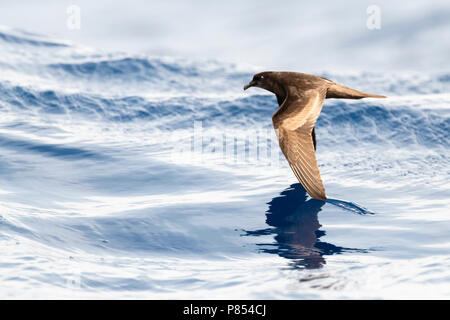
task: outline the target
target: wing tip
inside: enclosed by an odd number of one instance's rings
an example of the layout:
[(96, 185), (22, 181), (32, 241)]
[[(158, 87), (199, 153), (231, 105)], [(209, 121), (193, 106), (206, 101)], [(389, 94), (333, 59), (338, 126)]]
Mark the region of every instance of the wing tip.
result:
[(326, 195), (310, 195), (312, 198), (317, 200), (324, 201), (324, 203), (327, 199)]
[(327, 200), (327, 196), (325, 190), (322, 185), (322, 188), (318, 190), (307, 190), (308, 194), (312, 197), (311, 198), (322, 201), (326, 201)]

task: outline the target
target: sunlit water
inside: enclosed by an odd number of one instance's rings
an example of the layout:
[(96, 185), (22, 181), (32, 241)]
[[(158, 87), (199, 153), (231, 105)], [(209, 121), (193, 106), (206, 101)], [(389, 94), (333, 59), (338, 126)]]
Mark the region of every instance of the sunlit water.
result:
[(326, 203), (308, 198), (281, 156), (271, 125), (271, 116), (277, 106), (275, 97), (260, 90), (241, 91), (256, 69), (208, 61), (188, 61), (102, 52), (2, 27), (0, 31), (0, 213), (0, 294), (2, 298), (263, 298), (450, 298), (449, 142), (450, 74), (388, 73), (320, 74), (355, 88), (389, 96), (388, 100), (327, 100), (316, 128), (318, 143), (317, 156), (329, 199)]

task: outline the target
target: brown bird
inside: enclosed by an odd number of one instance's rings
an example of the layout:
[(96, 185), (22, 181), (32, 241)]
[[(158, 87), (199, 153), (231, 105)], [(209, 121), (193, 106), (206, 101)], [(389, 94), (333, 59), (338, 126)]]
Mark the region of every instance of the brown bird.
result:
[(330, 98), (355, 99), (368, 98), (387, 98), (384, 96), (365, 93), (342, 85), (322, 77), (296, 72), (262, 72), (255, 75), (250, 83), (244, 86), (244, 90), (253, 87), (257, 87), (268, 90), (276, 95), (279, 107), (272, 117), (274, 127), (279, 140), (280, 147), (296, 177), (311, 197), (317, 199), (325, 201), (327, 199), (315, 155), (316, 141), (314, 126), (320, 113), (325, 99)]

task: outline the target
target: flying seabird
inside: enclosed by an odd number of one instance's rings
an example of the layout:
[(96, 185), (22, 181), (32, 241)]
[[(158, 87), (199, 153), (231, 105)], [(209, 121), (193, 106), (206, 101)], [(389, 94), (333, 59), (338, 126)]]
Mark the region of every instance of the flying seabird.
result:
[(255, 75), (250, 83), (244, 86), (244, 90), (253, 87), (257, 87), (268, 90), (276, 95), (279, 107), (272, 116), (273, 123), (279, 142), (280, 147), (296, 177), (311, 197), (323, 201), (327, 199), (315, 155), (316, 140), (314, 127), (323, 105), (325, 98), (357, 99), (366, 98), (386, 98), (385, 96), (366, 93), (347, 87), (325, 78), (308, 74), (293, 72), (262, 72)]

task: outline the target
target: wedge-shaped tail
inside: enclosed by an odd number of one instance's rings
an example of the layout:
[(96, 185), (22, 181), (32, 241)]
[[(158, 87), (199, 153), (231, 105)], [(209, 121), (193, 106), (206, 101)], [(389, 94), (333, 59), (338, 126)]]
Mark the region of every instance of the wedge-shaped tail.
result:
[(334, 83), (330, 86), (329, 86), (327, 91), (326, 98), (333, 98), (352, 99), (371, 98), (369, 97), (376, 98), (386, 98), (386, 96), (367, 93), (353, 89), (337, 83)]

